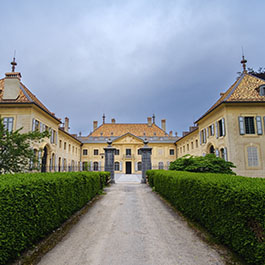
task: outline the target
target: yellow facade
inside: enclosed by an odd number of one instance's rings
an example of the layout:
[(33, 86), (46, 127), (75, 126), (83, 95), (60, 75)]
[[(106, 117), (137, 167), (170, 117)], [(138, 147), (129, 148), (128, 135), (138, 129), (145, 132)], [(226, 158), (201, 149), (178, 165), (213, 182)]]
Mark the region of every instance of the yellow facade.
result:
[[(259, 90), (265, 88), (265, 81), (249, 74), (243, 73), (241, 77), (230, 87), (226, 93), (221, 93), (221, 98), (214, 104), (212, 108), (197, 121), (197, 129), (180, 138), (176, 143), (178, 152), (178, 158), (188, 154), (196, 156), (202, 156), (209, 153), (214, 153), (219, 156), (234, 163), (236, 167), (233, 171), (240, 175), (252, 177), (265, 177), (265, 95)], [(191, 141), (193, 143), (195, 138), (198, 142), (198, 148), (186, 148), (191, 145)]]

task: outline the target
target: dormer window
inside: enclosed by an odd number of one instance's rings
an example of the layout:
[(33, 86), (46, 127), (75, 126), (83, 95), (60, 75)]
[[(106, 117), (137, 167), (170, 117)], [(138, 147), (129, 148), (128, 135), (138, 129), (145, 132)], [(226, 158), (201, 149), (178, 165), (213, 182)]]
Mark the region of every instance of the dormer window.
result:
[(263, 85), (259, 87), (259, 95), (261, 96), (265, 96), (265, 85)]

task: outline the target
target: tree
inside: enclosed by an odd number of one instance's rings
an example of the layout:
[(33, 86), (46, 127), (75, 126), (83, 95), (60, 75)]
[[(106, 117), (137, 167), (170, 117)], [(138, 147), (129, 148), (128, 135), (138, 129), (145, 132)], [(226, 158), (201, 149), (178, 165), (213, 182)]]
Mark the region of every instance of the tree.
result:
[(34, 142), (40, 142), (44, 137), (48, 137), (50, 133), (46, 132), (41, 133), (37, 131), (25, 133), (20, 133), (23, 128), (17, 129), (19, 130), (9, 132), (3, 123), (3, 119), (0, 119), (0, 173), (13, 173), (26, 171), (34, 169), (34, 164), (38, 161), (34, 154), (34, 150), (31, 147)]
[(249, 73), (257, 77), (261, 78), (265, 80), (265, 68), (260, 67), (258, 70), (258, 71), (253, 70), (253, 68), (248, 68), (248, 73)]
[(207, 155), (203, 157), (203, 156), (194, 157), (194, 156), (187, 155), (183, 157), (179, 158), (173, 162), (170, 163), (170, 170), (184, 171), (197, 172), (207, 172), (216, 173), (231, 174), (235, 175), (231, 168), (235, 168), (234, 164), (219, 157), (217, 157), (213, 154), (207, 154)]

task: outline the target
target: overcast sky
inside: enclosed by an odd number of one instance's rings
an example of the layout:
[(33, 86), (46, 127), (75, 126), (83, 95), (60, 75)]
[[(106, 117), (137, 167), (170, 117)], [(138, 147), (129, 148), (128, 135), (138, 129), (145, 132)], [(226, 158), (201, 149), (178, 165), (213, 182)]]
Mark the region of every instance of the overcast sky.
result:
[(70, 117), (71, 132), (86, 135), (92, 130), (93, 119), (102, 122), (102, 114), (105, 113), (107, 123), (112, 118), (121, 123), (145, 123), (148, 116), (156, 115), (156, 122), (160, 127), (162, 118), (167, 120), (167, 131), (172, 130), (180, 135), (218, 99), (220, 93), (226, 90), (236, 80), (237, 72), (242, 70), (240, 62), (243, 48), (248, 62), (247, 66), (256, 69), (265, 66), (265, 31), (264, 22), (265, 0), (218, 0), (133, 0), (129, 1), (77, 0), (73, 1), (61, 0), (14, 0), (1, 2), (0, 43), (0, 69), (1, 77), (11, 69), (10, 62), (16, 49), (17, 71), (22, 73), (22, 82), (59, 118)]

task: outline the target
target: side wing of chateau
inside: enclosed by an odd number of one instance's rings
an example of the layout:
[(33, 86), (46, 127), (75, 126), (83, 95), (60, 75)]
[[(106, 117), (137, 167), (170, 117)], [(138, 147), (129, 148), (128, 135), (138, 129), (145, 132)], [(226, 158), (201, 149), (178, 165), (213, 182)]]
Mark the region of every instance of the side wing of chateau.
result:
[(144, 139), (147, 139), (152, 150), (152, 168), (167, 169), (171, 161), (188, 154), (193, 155), (204, 155), (208, 153), (213, 153), (236, 164), (235, 172), (243, 176), (260, 177), (265, 177), (265, 80), (247, 73), (244, 63), (244, 72), (226, 92), (220, 94), (219, 100), (203, 115), (198, 119), (188, 132), (184, 132), (181, 138), (166, 132), (166, 120), (161, 120), (161, 128), (156, 124), (154, 115), (147, 118), (147, 123), (117, 123), (114, 118), (108, 124), (104, 114), (102, 124), (98, 125), (98, 121), (93, 122), (93, 131), (87, 136), (79, 136), (69, 133), (69, 119), (65, 118), (64, 123), (53, 113), (49, 111), (41, 101), (21, 82), (21, 75), (12, 68), (12, 72), (6, 74), (4, 78), (0, 80), (0, 116), (4, 121), (5, 126), (10, 130), (16, 130), (20, 128), (25, 132), (37, 130), (41, 131), (48, 130), (51, 136), (39, 144), (32, 146), (39, 161), (41, 171), (75, 171), (84, 169), (97, 171), (104, 170), (104, 149), (107, 145), (108, 138), (112, 140), (112, 145), (116, 148), (115, 159), (115, 173), (141, 173), (141, 155), (139, 149), (144, 146)]

